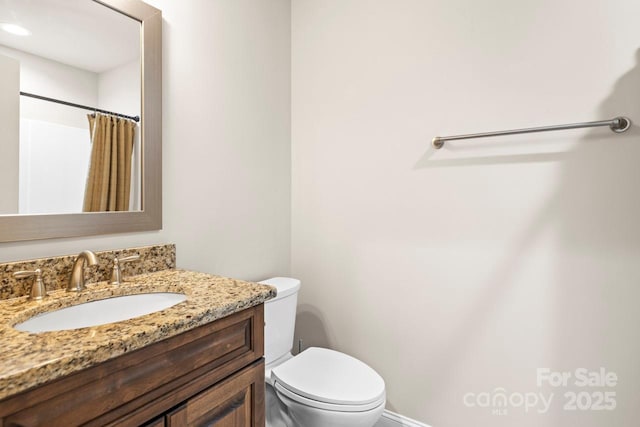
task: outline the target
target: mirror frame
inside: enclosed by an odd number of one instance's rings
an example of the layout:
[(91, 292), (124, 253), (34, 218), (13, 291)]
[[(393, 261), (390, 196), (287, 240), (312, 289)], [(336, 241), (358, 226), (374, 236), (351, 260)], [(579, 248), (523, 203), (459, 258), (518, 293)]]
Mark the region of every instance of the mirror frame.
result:
[(141, 211), (125, 212), (109, 212), (62, 214), (11, 215), (0, 215), (0, 242), (6, 242), (96, 235), (157, 230), (162, 228), (162, 68), (162, 20), (161, 11), (139, 0), (87, 0), (93, 1), (141, 22), (141, 76), (142, 80), (140, 141), (143, 155), (141, 168), (142, 172)]

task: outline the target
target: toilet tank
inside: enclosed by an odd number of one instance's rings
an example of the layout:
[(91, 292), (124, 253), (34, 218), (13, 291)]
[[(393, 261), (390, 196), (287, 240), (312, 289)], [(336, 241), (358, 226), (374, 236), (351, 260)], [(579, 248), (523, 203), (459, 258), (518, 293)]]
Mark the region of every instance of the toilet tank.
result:
[(292, 349), (296, 315), (297, 297), (301, 283), (298, 279), (282, 277), (277, 277), (259, 282), (273, 286), (277, 289), (277, 296), (274, 298), (265, 302), (264, 310), (265, 324), (265, 362), (268, 364), (290, 353)]

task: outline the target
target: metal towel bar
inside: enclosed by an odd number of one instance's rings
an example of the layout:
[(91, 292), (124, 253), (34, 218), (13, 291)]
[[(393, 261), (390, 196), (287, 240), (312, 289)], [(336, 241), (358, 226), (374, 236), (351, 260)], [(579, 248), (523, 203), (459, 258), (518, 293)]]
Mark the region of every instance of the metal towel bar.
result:
[(444, 145), (445, 141), (449, 141), (487, 137), (513, 135), (518, 134), (575, 129), (583, 128), (608, 126), (614, 133), (621, 133), (627, 131), (631, 125), (631, 121), (628, 117), (620, 116), (611, 120), (597, 121), (578, 123), (540, 127), (490, 132), (451, 136), (433, 138), (432, 142), (433, 148), (440, 149)]

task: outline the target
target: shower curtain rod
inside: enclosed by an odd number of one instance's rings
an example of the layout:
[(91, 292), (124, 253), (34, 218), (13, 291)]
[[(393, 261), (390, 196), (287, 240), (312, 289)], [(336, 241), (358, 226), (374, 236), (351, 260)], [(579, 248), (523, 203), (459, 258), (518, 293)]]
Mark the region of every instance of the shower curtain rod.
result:
[(520, 129), (472, 134), (450, 136), (433, 138), (432, 144), (435, 149), (441, 149), (446, 140), (447, 141), (488, 137), (521, 134), (539, 132), (563, 130), (607, 126), (615, 133), (621, 133), (627, 131), (631, 125), (631, 121), (628, 117), (620, 116), (610, 120), (586, 122), (569, 124), (548, 126)]
[(140, 121), (140, 116), (130, 116), (122, 114), (100, 109), (83, 105), (60, 100), (52, 98), (20, 91), (20, 95), (56, 103), (78, 108), (92, 111), (111, 115), (128, 119), (138, 122)]

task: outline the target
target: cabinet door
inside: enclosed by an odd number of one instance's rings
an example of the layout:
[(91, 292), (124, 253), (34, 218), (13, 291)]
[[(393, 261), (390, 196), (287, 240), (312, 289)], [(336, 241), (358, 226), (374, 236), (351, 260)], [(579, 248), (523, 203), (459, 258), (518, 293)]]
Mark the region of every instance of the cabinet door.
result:
[(264, 372), (264, 362), (261, 361), (245, 369), (195, 396), (187, 401), (177, 409), (166, 416), (166, 427), (206, 426), (225, 427), (264, 427), (265, 420), (264, 411), (264, 397), (265, 393)]

